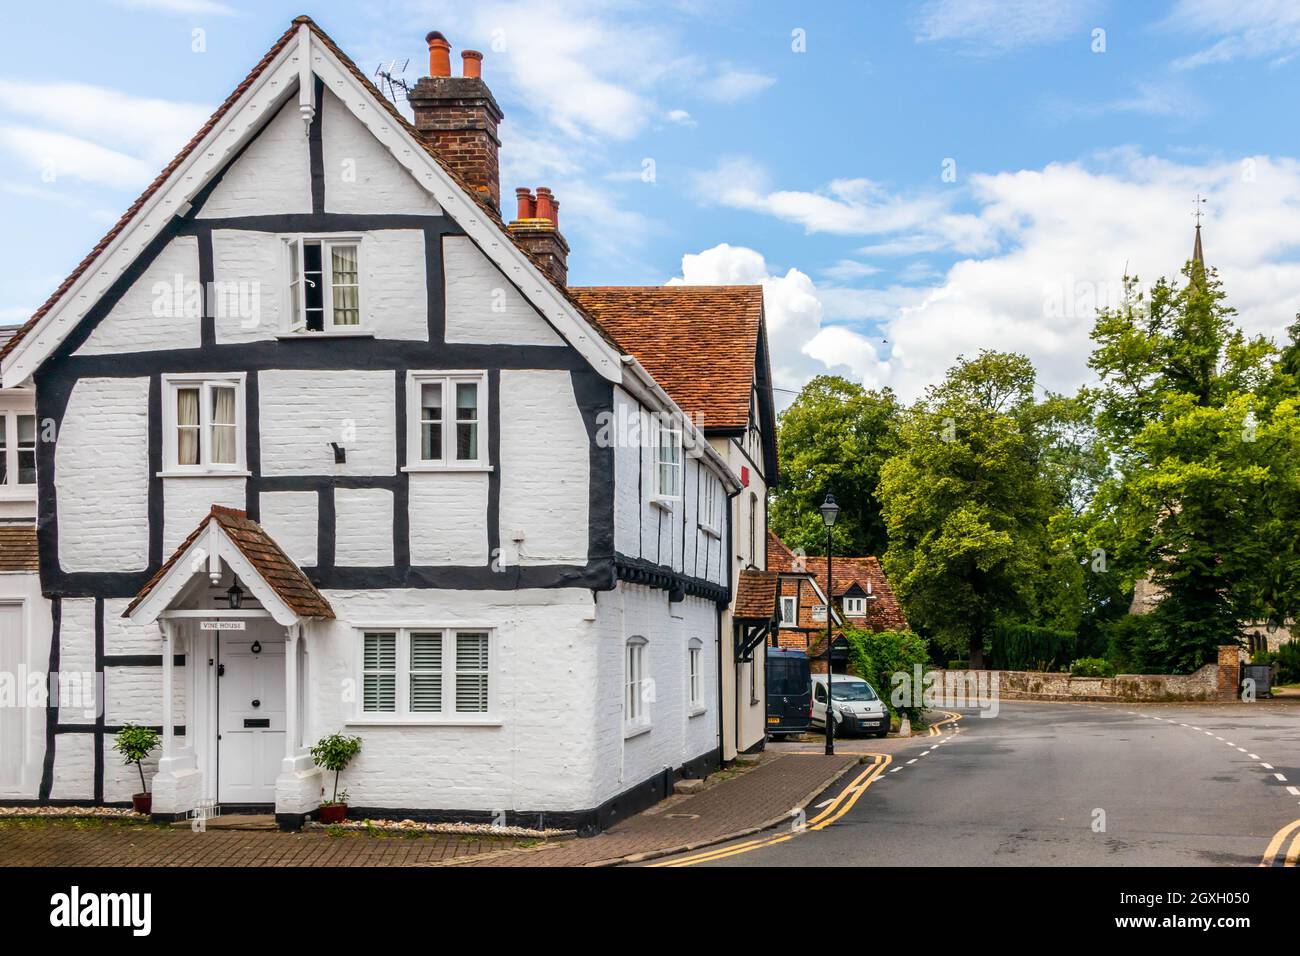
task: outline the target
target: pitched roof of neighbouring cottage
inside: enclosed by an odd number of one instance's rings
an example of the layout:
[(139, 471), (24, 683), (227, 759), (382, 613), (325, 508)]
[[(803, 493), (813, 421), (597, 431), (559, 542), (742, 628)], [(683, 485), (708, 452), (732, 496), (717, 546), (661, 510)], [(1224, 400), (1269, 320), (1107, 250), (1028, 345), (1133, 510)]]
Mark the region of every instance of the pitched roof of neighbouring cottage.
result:
[[(909, 626), (905, 614), (894, 593), (878, 559), (873, 556), (853, 557), (835, 555), (831, 565), (833, 598), (838, 599), (853, 591), (860, 591), (874, 598), (867, 602), (868, 616), (873, 626), (878, 624), (882, 630), (908, 630)], [(825, 586), (827, 567), (825, 556), (796, 555), (774, 532), (768, 531), (767, 562), (769, 570), (797, 574), (806, 574), (821, 586)]]
[(260, 525), (248, 518), (245, 511), (213, 505), (210, 512), (158, 570), (121, 615), (126, 618), (147, 596), (206, 529), (211, 521), (215, 521), (285, 605), (301, 617), (333, 619), (335, 615), (328, 601)]
[(763, 292), (761, 286), (674, 286), (636, 287), (574, 287), (569, 290), (580, 305), (638, 359), (685, 412), (697, 416), (704, 429), (744, 429), (749, 422), (751, 394), (755, 380), (763, 318)]
[(733, 617), (738, 620), (769, 621), (778, 617), (777, 595), (779, 584), (779, 576), (772, 572), (753, 569), (746, 569), (739, 572), (735, 605)]
[(0, 525), (0, 572), (39, 572), (39, 558), (35, 525)]

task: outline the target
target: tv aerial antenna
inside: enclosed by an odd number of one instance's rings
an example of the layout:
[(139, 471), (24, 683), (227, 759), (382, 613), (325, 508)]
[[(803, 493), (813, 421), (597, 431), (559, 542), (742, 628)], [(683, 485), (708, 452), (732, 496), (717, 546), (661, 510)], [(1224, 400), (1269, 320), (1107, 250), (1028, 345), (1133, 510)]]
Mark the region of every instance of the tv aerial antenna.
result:
[(380, 63), (375, 72), (376, 84), (384, 95), (395, 103), (409, 96), (410, 86), (403, 77), (409, 64), (409, 58), (399, 61), (395, 59), (386, 64)]

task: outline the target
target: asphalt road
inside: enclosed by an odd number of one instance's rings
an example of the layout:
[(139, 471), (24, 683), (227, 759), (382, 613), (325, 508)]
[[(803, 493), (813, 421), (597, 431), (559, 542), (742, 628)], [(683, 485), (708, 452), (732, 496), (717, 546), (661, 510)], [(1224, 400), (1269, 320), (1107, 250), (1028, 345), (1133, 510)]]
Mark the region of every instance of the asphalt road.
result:
[[(711, 866), (1011, 865), (1072, 866), (1155, 866), (1258, 865), (1276, 832), (1300, 816), (1300, 706), (1266, 702), (1230, 705), (1157, 705), (1063, 704), (1003, 701), (996, 719), (965, 712), (958, 731), (945, 737), (920, 739), (879, 759), (882, 766), (845, 779), (822, 799), (843, 798), (820, 812), (832, 815), (826, 828), (782, 831), (657, 863)], [(870, 751), (872, 741), (854, 741), (855, 749)]]

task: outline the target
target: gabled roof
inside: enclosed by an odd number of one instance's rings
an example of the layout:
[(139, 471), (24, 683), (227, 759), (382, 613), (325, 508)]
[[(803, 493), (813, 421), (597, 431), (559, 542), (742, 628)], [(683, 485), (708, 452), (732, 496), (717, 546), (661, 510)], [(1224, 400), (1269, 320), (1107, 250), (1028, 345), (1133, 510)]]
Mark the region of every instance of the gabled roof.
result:
[[(856, 595), (864, 592), (875, 600), (868, 600), (868, 616), (885, 629), (903, 630), (908, 628), (907, 620), (878, 559), (874, 556), (852, 557), (835, 555), (831, 565), (833, 599), (841, 599), (848, 594)], [(827, 573), (826, 556), (796, 556), (774, 532), (768, 531), (767, 562), (769, 570), (785, 573), (804, 574), (819, 584), (824, 584)]]
[[(532, 256), (505, 227), (499, 213), (483, 195), (443, 162), (430, 143), (422, 139), (415, 128), (377, 88), (357, 66), (310, 17), (299, 16), (193, 137), (150, 184), (90, 252), (27, 321), (0, 348), (0, 361), (4, 360), (32, 331), (113, 243), (139, 213), (196, 151), (275, 60), (293, 40), (300, 26), (306, 26), (317, 40), (333, 54), (350, 74), (372, 94), (372, 98), (437, 164), (476, 205), (499, 234), (536, 266)], [(583, 311), (564, 286), (556, 282), (545, 270), (537, 267), (537, 274), (560, 295), (571, 309), (583, 318), (596, 336), (615, 349), (620, 348), (612, 335)]]
[(306, 618), (334, 619), (335, 615), (328, 601), (261, 526), (247, 517), (245, 511), (213, 505), (210, 512), (151, 578), (128, 606), (122, 616), (127, 618), (143, 602), (214, 521), (272, 591), (294, 614)]
[(763, 292), (761, 286), (675, 286), (637, 287), (574, 287), (569, 290), (578, 303), (615, 337), (618, 343), (632, 353), (684, 410), (695, 416), (706, 431), (745, 428), (749, 421), (763, 315)]
[(39, 570), (39, 558), (35, 525), (0, 525), (0, 572), (34, 572)]

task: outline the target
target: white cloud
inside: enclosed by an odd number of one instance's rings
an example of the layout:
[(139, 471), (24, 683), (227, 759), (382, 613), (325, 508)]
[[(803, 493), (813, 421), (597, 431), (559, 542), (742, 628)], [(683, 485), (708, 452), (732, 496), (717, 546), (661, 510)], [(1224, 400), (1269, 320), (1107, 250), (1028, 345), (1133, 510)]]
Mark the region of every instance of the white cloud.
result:
[[(831, 371), (876, 387), (888, 378), (889, 365), (881, 360), (871, 339), (847, 327), (825, 324), (821, 292), (806, 274), (792, 267), (784, 275), (772, 274), (763, 256), (753, 249), (723, 243), (699, 253), (683, 255), (681, 276), (670, 280), (669, 285), (718, 285), (759, 284), (763, 289), (774, 383), (785, 388), (798, 388), (814, 375)], [(781, 394), (784, 402), (793, 396)]]
[(18, 126), (0, 126), (0, 142), (26, 166), (49, 182), (57, 182), (60, 177), (70, 176), (83, 181), (121, 189), (131, 189), (144, 185), (157, 171), (153, 166), (138, 159), (80, 138), (60, 133)]
[(754, 71), (723, 64), (717, 74), (705, 77), (699, 91), (706, 98), (716, 103), (731, 104), (753, 97), (771, 86), (776, 81), (773, 77)]
[(237, 11), (226, 4), (210, 0), (111, 0), (115, 5), (126, 8), (147, 10), (165, 13), (196, 15), (216, 15), (229, 16), (236, 15)]
[(851, 280), (863, 278), (880, 272), (880, 268), (863, 262), (847, 259), (842, 259), (832, 265), (820, 270), (821, 274), (835, 280)]
[[(1058, 40), (1084, 28), (1089, 12), (1097, 4), (1076, 0), (932, 0), (921, 9), (917, 22), (917, 41), (924, 42), (954, 43), (967, 53), (996, 55), (1019, 48)], [(1088, 34), (1080, 33), (1085, 40)]]
[(698, 125), (689, 112), (683, 109), (671, 109), (665, 114), (665, 118), (671, 123), (689, 127), (694, 127)]
[(1188, 69), (1240, 59), (1273, 58), (1280, 61), (1293, 57), (1300, 48), (1300, 6), (1291, 0), (1254, 0), (1248, 4), (1235, 0), (1179, 0), (1165, 21), (1165, 27), (1219, 38), (1208, 47), (1174, 62), (1175, 69)]

